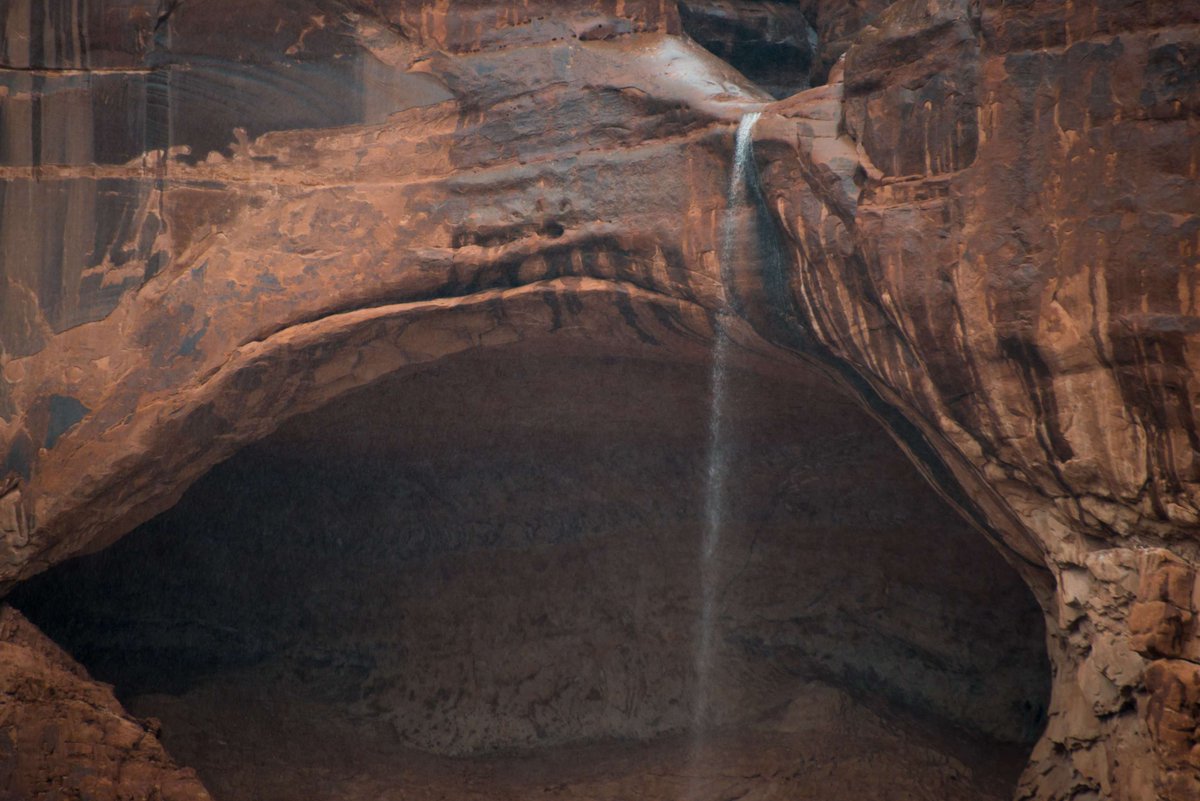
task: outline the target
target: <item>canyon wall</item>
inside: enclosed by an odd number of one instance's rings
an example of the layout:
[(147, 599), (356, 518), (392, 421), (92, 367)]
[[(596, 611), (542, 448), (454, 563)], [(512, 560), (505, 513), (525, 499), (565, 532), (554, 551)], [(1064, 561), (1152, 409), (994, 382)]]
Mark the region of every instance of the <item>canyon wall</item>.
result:
[[(69, 557), (103, 548), (174, 502), (204, 471), (284, 421), (392, 372), (515, 341), (607, 341), (613, 348), (653, 346), (669, 361), (703, 359), (720, 318), (739, 349), (769, 365), (822, 370), (890, 431), (932, 482), (1022, 573), (1045, 609), (1054, 682), (1050, 720), (1018, 791), (1022, 799), (1200, 799), (1200, 584), (1195, 364), (1200, 141), (1200, 13), (1175, 2), (847, 2), (765, 3), (544, 3), (282, 0), (249, 9), (221, 3), (10, 3), (0, 24), (3, 282), (0, 292), (0, 583), (9, 587)], [(733, 126), (750, 109), (764, 112), (755, 130), (756, 193), (731, 264), (720, 259)], [(804, 75), (764, 75), (777, 100), (686, 35), (685, 22), (702, 42), (754, 72), (756, 29)], [(736, 36), (705, 34), (722, 15), (746, 21)]]
[(811, 336), (919, 424), (968, 492), (1006, 510), (989, 515), (1014, 553), (1053, 572), (1055, 593), (1047, 604), (1057, 665), (1055, 703), (1047, 733), (1026, 778), (1028, 797), (1191, 798), (1197, 793), (1194, 588), (1198, 501), (1195, 357), (1200, 138), (1196, 115), (1200, 86), (1195, 14), (1167, 4), (1098, 4), (1088, 8), (902, 2), (894, 5), (848, 49), (840, 83), (790, 100), (771, 130), (763, 178), (792, 248), (791, 303)]

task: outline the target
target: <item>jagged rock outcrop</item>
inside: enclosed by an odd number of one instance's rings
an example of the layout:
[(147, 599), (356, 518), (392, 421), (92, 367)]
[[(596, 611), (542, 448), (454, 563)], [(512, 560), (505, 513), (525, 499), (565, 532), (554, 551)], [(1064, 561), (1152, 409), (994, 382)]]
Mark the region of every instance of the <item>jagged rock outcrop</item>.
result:
[[(3, 21), (4, 284), (0, 292), (1, 582), (9, 586), (73, 555), (103, 547), (171, 504), (205, 470), (291, 417), (395, 370), (506, 342), (578, 337), (651, 345), (680, 360), (704, 352), (721, 312), (737, 346), (777, 365), (814, 364), (860, 397), (942, 490), (1011, 559), (1044, 605), (1055, 674), (1051, 718), (1019, 790), (1023, 799), (1200, 799), (1195, 583), (1200, 507), (1196, 425), (1198, 77), (1200, 14), (1186, 4), (1148, 2), (1078, 5), (954, 1), (803, 4), (820, 64), (846, 49), (827, 84), (776, 102), (685, 36), (673, 2), (532, 3), (282, 0), (247, 11), (232, 2), (165, 4), (12, 4)], [(748, 109), (763, 110), (754, 138), (762, 201), (743, 215), (738, 260), (721, 264), (722, 223), (733, 123)]]
[(8, 605), (0, 607), (0, 798), (33, 800), (62, 798), (64, 791), (94, 801), (122, 801), (126, 799), (159, 799), (163, 801), (211, 801), (192, 770), (178, 767), (162, 748), (149, 724), (126, 714), (108, 687), (90, 680), (85, 670)]

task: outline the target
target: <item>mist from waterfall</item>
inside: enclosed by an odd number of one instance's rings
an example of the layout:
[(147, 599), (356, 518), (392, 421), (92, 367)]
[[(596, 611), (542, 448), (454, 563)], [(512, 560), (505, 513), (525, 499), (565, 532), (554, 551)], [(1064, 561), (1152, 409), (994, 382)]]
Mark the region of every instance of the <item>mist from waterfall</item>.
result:
[[(701, 605), (695, 652), (696, 685), (693, 712), (693, 764), (700, 760), (705, 728), (709, 720), (715, 650), (716, 609), (719, 583), (719, 552), (726, 505), (725, 497), (728, 466), (726, 433), (729, 337), (722, 322), (729, 310), (723, 306), (715, 316), (710, 381), (710, 406), (704, 512), (704, 521), (699, 558)], [(761, 112), (750, 112), (743, 116), (737, 128), (724, 216), (720, 232), (719, 253), (721, 274), (726, 276), (732, 268), (739, 214), (749, 201), (748, 177), (752, 169), (753, 147), (752, 132)], [(694, 798), (698, 789), (692, 786), (687, 797)]]

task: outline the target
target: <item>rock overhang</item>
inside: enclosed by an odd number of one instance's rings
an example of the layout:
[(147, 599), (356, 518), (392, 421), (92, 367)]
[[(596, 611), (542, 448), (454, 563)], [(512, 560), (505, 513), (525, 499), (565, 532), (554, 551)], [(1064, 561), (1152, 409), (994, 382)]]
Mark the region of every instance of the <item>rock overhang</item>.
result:
[[(610, 5), (573, 15), (534, 5), (499, 19), (480, 3), (458, 18), (401, 7), (356, 5), (361, 40), (388, 56), (476, 99), (461, 105), (421, 84), (423, 104), (372, 124), (245, 138), (225, 156), (190, 165), (168, 156), (105, 168), (38, 165), (37, 177), (80, 188), (90, 180), (123, 181), (141, 246), (100, 264), (109, 298), (139, 298), (163, 323), (143, 327), (129, 352), (99, 329), (136, 330), (138, 313), (60, 330), (38, 318), (36, 292), (9, 292), (17, 333), (43, 350), (4, 359), (6, 464), (27, 475), (4, 496), (7, 542), (27, 549), (53, 511), (105, 495), (96, 483), (37, 489), (38, 460), (50, 454), (43, 477), (74, 438), (123, 427), (131, 442), (171, 450), (172, 433), (153, 434), (157, 422), (197, 437), (227, 416), (183, 412), (158, 396), (144, 406), (156, 423), (137, 421), (138, 396), (199, 376), (218, 376), (222, 358), (261, 339), (347, 314), (346, 323), (392, 305), (434, 303), (439, 293), (523, 305), (532, 291), (567, 309), (588, 278), (617, 286), (604, 313), (584, 312), (599, 333), (627, 302), (671, 323), (699, 343), (725, 298), (736, 299), (766, 339), (781, 343), (778, 308), (785, 305), (820, 352), (893, 428), (909, 424), (951, 478), (1026, 569), (1051, 619), (1063, 709), (1077, 706), (1076, 677), (1086, 694), (1115, 681), (1120, 698), (1166, 700), (1168, 669), (1159, 669), (1151, 690), (1123, 665), (1135, 656), (1123, 624), (1129, 576), (1148, 571), (1135, 554), (1162, 548), (1194, 564), (1195, 493), (1191, 377), (1187, 232), (1192, 223), (1185, 162), (1152, 155), (1194, 148), (1184, 59), (1197, 21), (1182, 10), (1133, 16), (1110, 8), (1087, 16), (1041, 5), (1029, 16), (991, 4), (905, 4), (857, 10), (876, 26), (856, 37), (830, 84), (767, 107), (757, 134), (765, 207), (788, 254), (786, 274), (767, 287), (753, 268), (722, 279), (716, 248), (733, 121), (767, 100), (677, 35), (673, 4)], [(1049, 742), (1084, 744), (1067, 773), (1030, 773), (1052, 785), (1079, 770), (1084, 785), (1150, 793), (1139, 777), (1102, 765), (1143, 761), (1144, 737), (1124, 733), (1140, 717), (1127, 705), (1099, 713), (1098, 723), (1056, 711)], [(280, 47), (328, 33), (298, 12), (296, 29), (282, 28)], [(49, 410), (52, 396), (90, 410), (73, 429)], [(210, 291), (242, 309), (227, 320), (210, 319), (203, 301)], [(316, 239), (356, 243), (361, 256), (304, 250)], [(1179, 258), (1158, 260), (1146, 247), (1149, 233), (1178, 245)], [(1064, 599), (1080, 575), (1107, 604)], [(192, 24), (202, 34), (204, 14), (180, 7), (161, 26)], [(1049, 229), (1021, 216), (1033, 201), (1057, 216)], [(237, 366), (239, 392), (258, 393), (263, 376)], [(274, 263), (220, 267), (242, 250)], [(280, 316), (281, 296), (296, 291), (301, 313)], [(22, 62), (14, 65), (53, 66), (70, 48)], [(327, 322), (328, 346), (356, 338)], [(405, 242), (404, 226), (427, 228), (429, 240)], [(1093, 155), (1129, 166), (1120, 181)], [(236, 207), (225, 188), (235, 183), (250, 197)], [(545, 87), (525, 95), (510, 88), (531, 81)], [(1110, 100), (1092, 91), (1107, 78), (1112, 77)], [(404, 175), (404, 187), (385, 187), (384, 175)], [(468, 322), (480, 342), (492, 323)], [(228, 239), (257, 228), (283, 234)], [(406, 42), (445, 53), (426, 59)], [(522, 185), (536, 185), (538, 198), (520, 198)], [(315, 43), (305, 59), (335, 52)], [(1133, 200), (1145, 214), (1116, 214)], [(80, 518), (60, 518), (78, 537)], [(817, 12), (815, 30), (836, 28)], [(1058, 86), (1055, 102), (1036, 86)], [(553, 311), (533, 327), (557, 325)], [(138, 473), (126, 454), (113, 460)], [(144, 357), (155, 370), (130, 369)], [(1133, 262), (1162, 265), (1138, 273)], [(1087, 656), (1093, 635), (1104, 647)]]

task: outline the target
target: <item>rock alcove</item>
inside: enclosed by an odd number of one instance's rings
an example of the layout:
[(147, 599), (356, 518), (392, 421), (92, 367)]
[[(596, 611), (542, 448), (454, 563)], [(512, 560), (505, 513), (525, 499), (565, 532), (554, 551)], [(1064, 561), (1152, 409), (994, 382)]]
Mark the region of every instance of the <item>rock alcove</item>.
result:
[[(908, 780), (941, 798), (1007, 796), (1028, 741), (1041, 728), (1013, 797), (1026, 801), (1199, 801), (1200, 783), (1200, 438), (1197, 434), (1200, 10), (1188, 3), (965, 0), (268, 0), (12, 2), (0, 17), (0, 607), (0, 799), (209, 799), (191, 764), (221, 797), (322, 787), (331, 795), (378, 797), (401, 762), (409, 794), (509, 795), (734, 797), (746, 776), (870, 799)], [(696, 593), (695, 543), (708, 440), (709, 370), (718, 319), (736, 353), (725, 518), (712, 604)], [(1028, 594), (1039, 606), (1049, 667), (1018, 676), (1042, 659)], [(136, 718), (60, 646), (115, 685)], [(413, 433), (413, 419), (444, 435), (440, 450)], [(545, 612), (512, 626), (516, 600)], [(563, 658), (521, 674), (541, 649)], [(674, 605), (635, 591), (655, 580)], [(7, 603), (10, 593), (54, 638)], [(729, 193), (737, 172), (759, 180)]]
[(728, 475), (717, 566), (712, 675), (702, 680), (696, 660), (701, 591), (700, 534), (704, 527), (711, 369), (701, 360), (664, 361), (659, 354), (551, 342), (454, 357), (431, 370), (388, 377), (287, 423), (207, 474), (172, 508), (101, 553), (65, 564), (18, 587), (11, 602), (116, 692), (132, 713), (158, 719), (162, 743), (220, 799), (479, 797), (584, 798), (607, 792), (649, 799), (820, 792), (824, 798), (865, 798), (902, 790), (916, 798), (1007, 798), (1045, 721), (1049, 684), (1040, 609), (1014, 569), (932, 491), (881, 428), (817, 371), (730, 365), (723, 437)]

